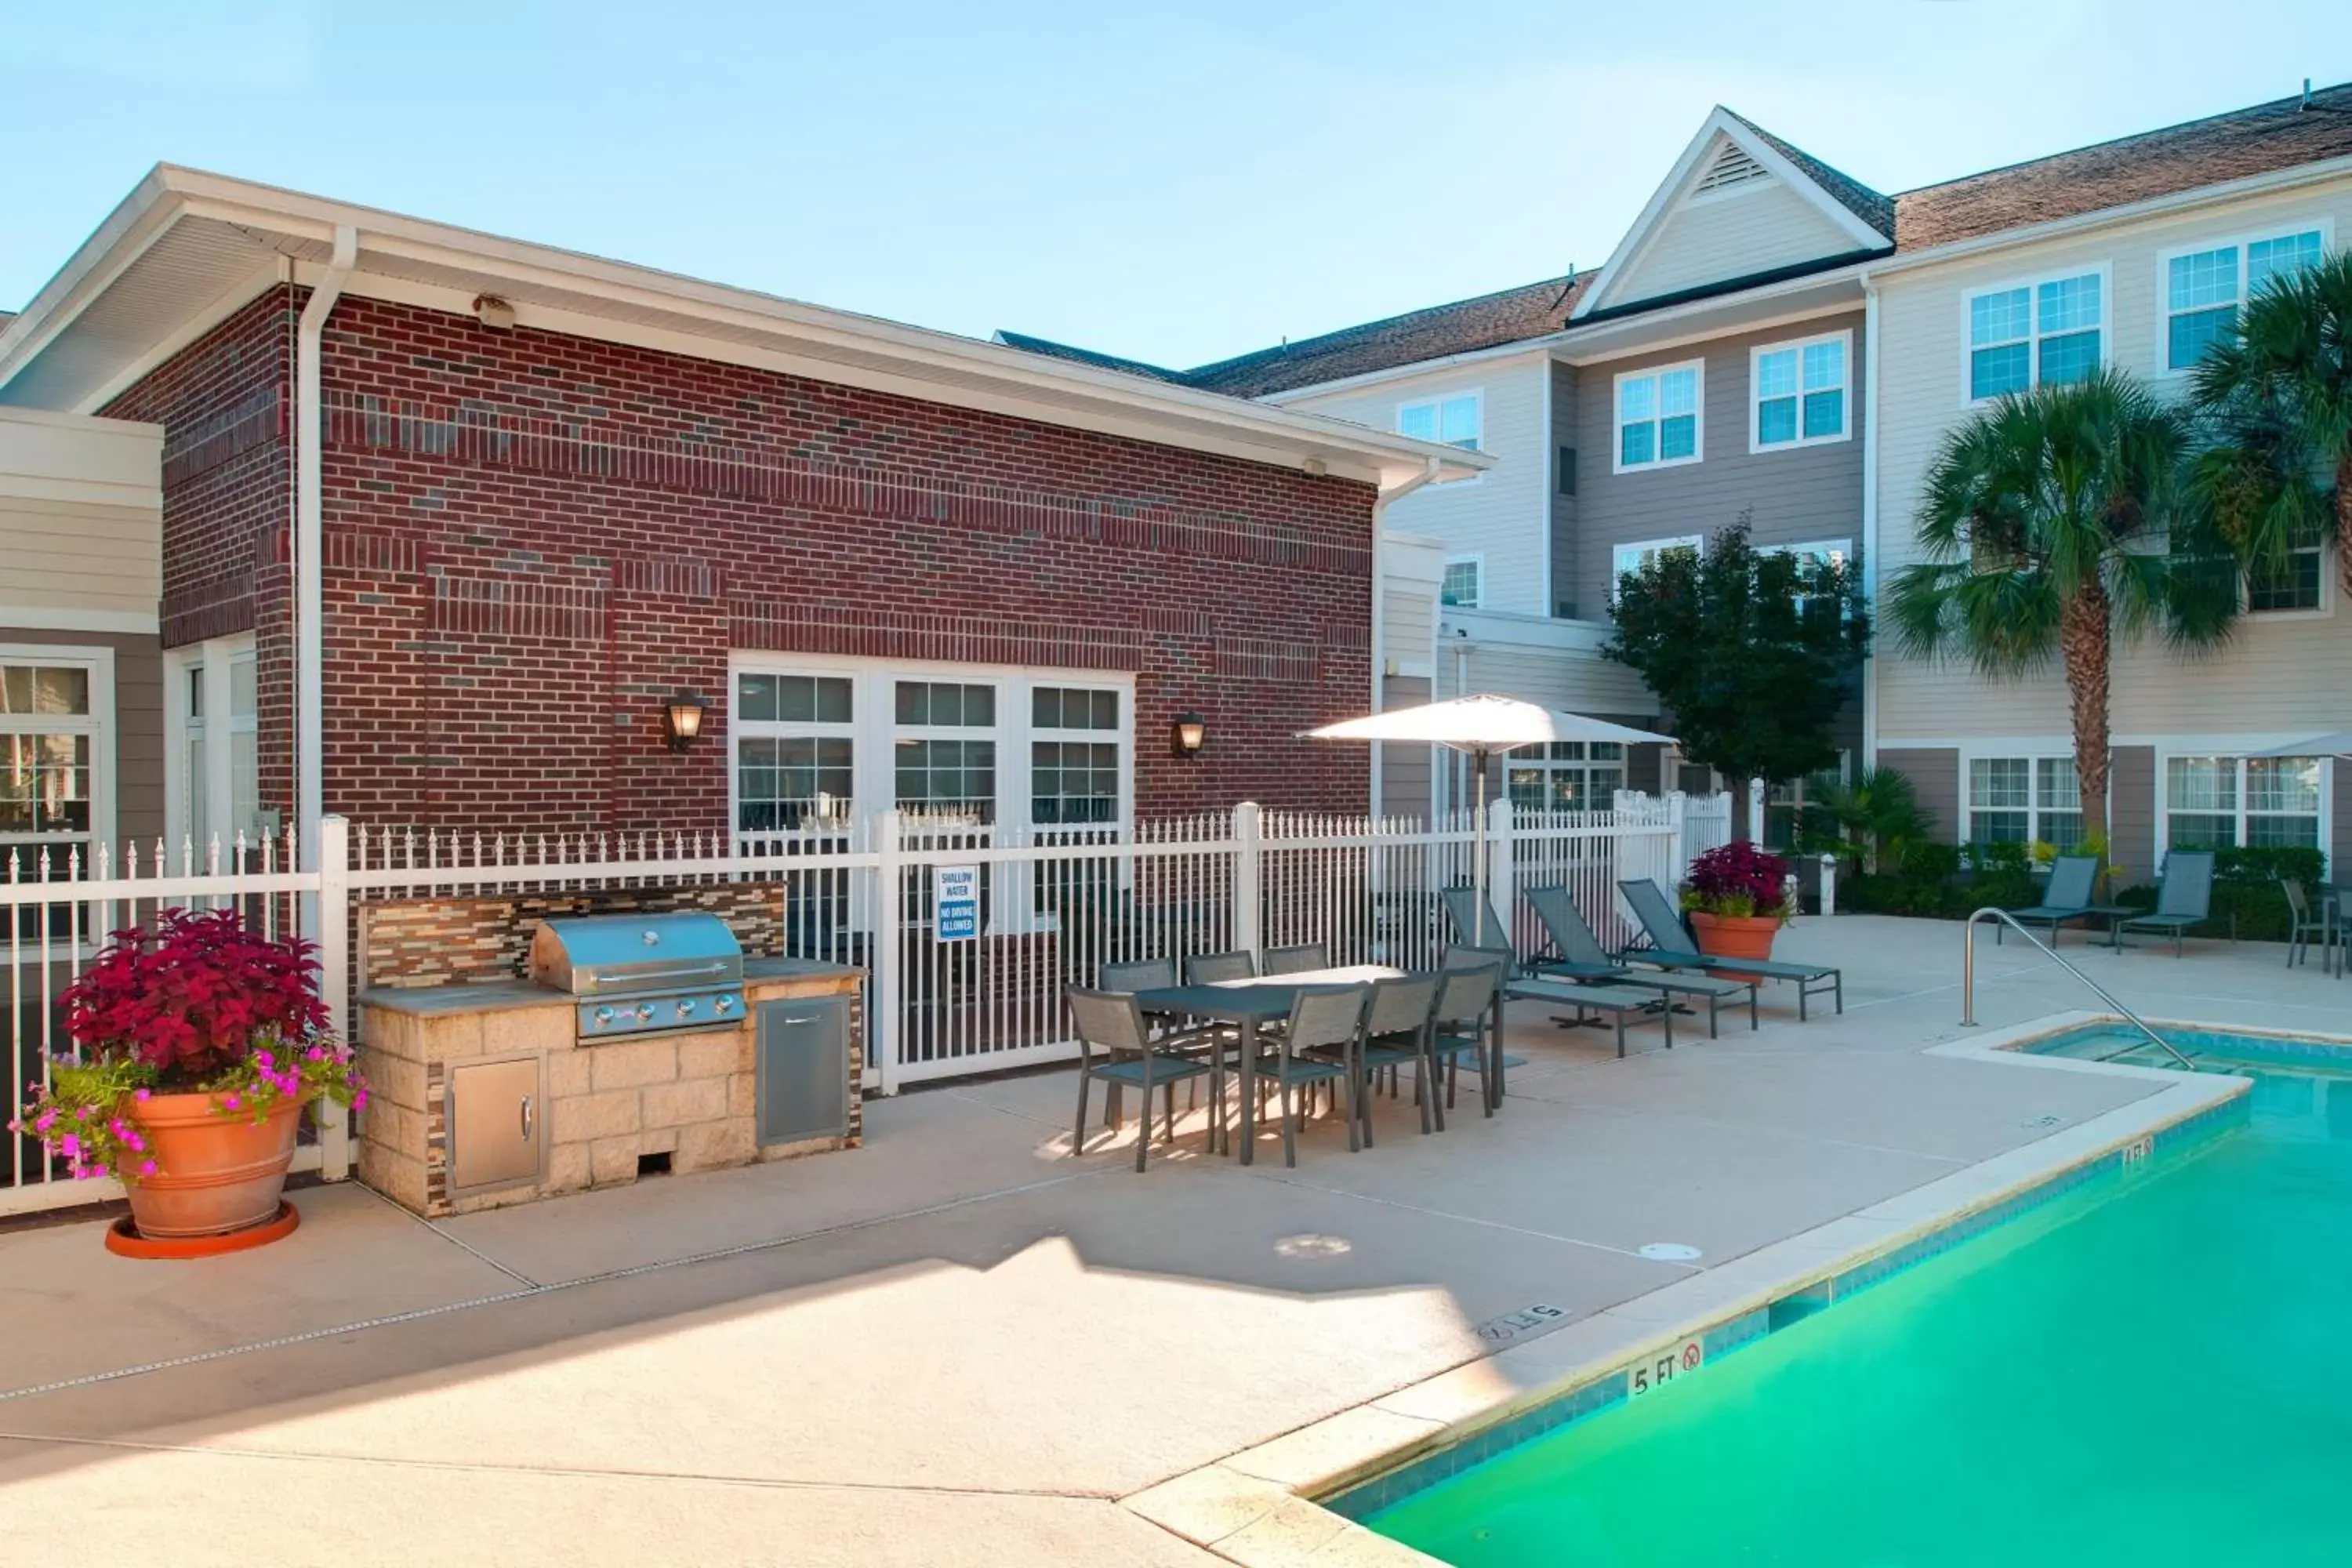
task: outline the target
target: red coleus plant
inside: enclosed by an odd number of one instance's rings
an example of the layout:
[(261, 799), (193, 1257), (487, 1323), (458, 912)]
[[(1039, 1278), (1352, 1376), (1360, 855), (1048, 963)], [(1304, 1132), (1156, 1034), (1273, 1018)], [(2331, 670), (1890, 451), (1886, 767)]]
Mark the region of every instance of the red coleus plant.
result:
[(320, 993), (315, 945), (300, 938), (269, 939), (249, 929), (234, 910), (205, 912), (166, 910), (152, 932), (137, 927), (117, 931), (89, 970), (63, 994), (68, 1033), (85, 1056), (126, 1058), (153, 1072), (162, 1089), (197, 1088), (246, 1059), (258, 1038), (297, 1047), (323, 1038), (331, 1020)]
[(1746, 841), (1733, 841), (1702, 854), (1693, 860), (1683, 900), (1685, 908), (1717, 916), (1785, 918), (1789, 915), (1787, 884), (1790, 869), (1785, 860)]

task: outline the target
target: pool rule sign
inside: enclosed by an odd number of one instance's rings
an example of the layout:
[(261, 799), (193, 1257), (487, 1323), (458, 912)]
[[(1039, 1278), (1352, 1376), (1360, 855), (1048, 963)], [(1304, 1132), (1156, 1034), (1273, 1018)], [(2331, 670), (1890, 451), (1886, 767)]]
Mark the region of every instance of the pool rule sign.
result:
[(980, 900), (980, 868), (975, 866), (939, 866), (934, 868), (933, 905), (935, 940), (940, 942), (977, 940)]

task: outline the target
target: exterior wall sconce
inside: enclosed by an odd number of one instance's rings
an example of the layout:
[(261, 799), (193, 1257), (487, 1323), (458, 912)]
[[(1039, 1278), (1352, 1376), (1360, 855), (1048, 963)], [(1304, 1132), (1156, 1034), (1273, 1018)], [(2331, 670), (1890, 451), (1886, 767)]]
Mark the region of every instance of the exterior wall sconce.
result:
[(679, 690), (667, 699), (665, 713), (668, 749), (674, 752), (684, 752), (698, 735), (707, 703), (702, 697), (690, 691)]
[(1197, 754), (1203, 745), (1205, 737), (1205, 722), (1199, 713), (1188, 711), (1178, 716), (1172, 727), (1171, 736), (1173, 754), (1187, 757)]

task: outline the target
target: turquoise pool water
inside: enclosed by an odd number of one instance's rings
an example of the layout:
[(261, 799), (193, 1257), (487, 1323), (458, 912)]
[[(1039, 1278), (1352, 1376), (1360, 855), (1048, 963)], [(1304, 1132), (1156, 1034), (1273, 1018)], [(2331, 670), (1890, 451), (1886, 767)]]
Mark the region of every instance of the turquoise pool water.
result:
[[(2352, 1052), (2209, 1035), (2189, 1043), (2201, 1064), (2256, 1079), (2248, 1123), (2135, 1172), (2099, 1179), (1643, 1396), (1530, 1441), (1366, 1519), (1370, 1527), (1461, 1568), (1593, 1568), (1737, 1563), (1876, 1568), (2352, 1563)], [(2053, 1044), (2069, 1054), (2104, 1054), (2127, 1042), (2079, 1035)]]

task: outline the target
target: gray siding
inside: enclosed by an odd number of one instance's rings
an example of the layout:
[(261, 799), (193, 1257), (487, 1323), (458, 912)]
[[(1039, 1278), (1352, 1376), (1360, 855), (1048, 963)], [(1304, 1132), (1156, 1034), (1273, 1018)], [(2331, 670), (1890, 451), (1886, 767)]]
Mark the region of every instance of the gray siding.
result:
[(1579, 495), (1568, 493), (1563, 487), (1573, 484), (1580, 490), (1584, 464), (1577, 427), (1578, 378), (1574, 366), (1556, 362), (1550, 365), (1551, 395), (1551, 477), (1549, 515), (1551, 542), (1551, 581), (1547, 587), (1553, 615), (1566, 618), (1596, 615), (1599, 607), (1579, 599), (1576, 546), (1579, 519)]
[[(1382, 744), (1382, 814), (1389, 816), (1427, 816), (1431, 805), (1431, 748), (1425, 745)], [(1389, 677), (1383, 686), (1383, 710), (1418, 706), (1431, 700), (1431, 681), (1422, 678)]]
[[(1604, 613), (1611, 580), (1612, 549), (1619, 543), (1688, 534), (1713, 535), (1753, 506), (1754, 538), (1760, 543), (1789, 543), (1842, 538), (1861, 544), (1863, 316), (1857, 311), (1578, 368), (1575, 402), (1580, 474), (1574, 532), (1575, 598), (1588, 617)], [(1749, 453), (1750, 348), (1849, 330), (1848, 440), (1791, 449)], [(1705, 361), (1700, 462), (1621, 474), (1613, 473), (1615, 380), (1620, 374), (1695, 359)]]
[(2156, 859), (2155, 788), (2156, 752), (2153, 746), (2116, 746), (2110, 749), (2110, 860), (2125, 868), (2119, 885), (2127, 886), (2153, 882)]
[(1958, 752), (1952, 748), (1881, 751), (1879, 763), (1901, 772), (1910, 779), (1920, 805), (1932, 819), (1936, 837), (1947, 842), (1956, 839), (1961, 819)]

